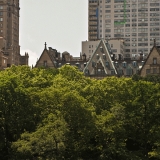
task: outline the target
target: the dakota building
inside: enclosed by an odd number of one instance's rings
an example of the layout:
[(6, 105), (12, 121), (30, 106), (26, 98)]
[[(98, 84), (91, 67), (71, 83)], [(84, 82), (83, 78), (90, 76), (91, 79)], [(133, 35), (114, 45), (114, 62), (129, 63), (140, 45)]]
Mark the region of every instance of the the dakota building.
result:
[(61, 54), (62, 53), (57, 52), (57, 50), (52, 48), (52, 47), (47, 48), (47, 44), (45, 42), (45, 47), (40, 57), (37, 61), (35, 67), (55, 68), (59, 68), (64, 65), (70, 65), (78, 67), (80, 71), (84, 72), (84, 75), (88, 77), (94, 78), (101, 79), (108, 76), (118, 76), (118, 77), (122, 76), (129, 77), (135, 74), (138, 74), (142, 76), (151, 75), (160, 75), (160, 47), (156, 46), (156, 42), (154, 39), (154, 45), (153, 45), (151, 50), (146, 59), (145, 60), (143, 54), (140, 55), (138, 59), (135, 60), (130, 58), (119, 57), (119, 59), (115, 59), (115, 55), (112, 51), (110, 46), (108, 42), (102, 39), (99, 43), (97, 47), (94, 51), (91, 57), (86, 56), (86, 54), (81, 54), (80, 57), (74, 57), (67, 52), (66, 51)]

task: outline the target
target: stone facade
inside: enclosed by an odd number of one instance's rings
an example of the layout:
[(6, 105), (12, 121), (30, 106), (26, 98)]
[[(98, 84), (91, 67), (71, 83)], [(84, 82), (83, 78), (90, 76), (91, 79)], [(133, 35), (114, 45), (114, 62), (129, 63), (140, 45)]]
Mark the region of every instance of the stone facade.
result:
[(147, 74), (160, 74), (160, 51), (158, 47), (156, 45), (156, 41), (147, 59), (144, 58), (143, 54), (139, 54), (141, 55), (136, 59), (126, 58), (121, 56), (117, 59), (112, 51), (110, 46), (108, 42), (102, 39), (103, 40), (100, 40), (98, 45), (91, 57), (87, 57), (85, 53), (79, 56), (81, 57), (74, 57), (72, 56), (66, 51), (61, 54), (61, 53), (57, 52), (57, 50), (50, 47), (47, 50), (46, 43), (44, 49), (42, 53), (35, 66), (36, 67), (57, 68), (58, 68), (66, 64), (69, 65), (76, 66), (78, 67), (80, 71), (84, 72), (85, 76), (93, 78), (101, 79), (108, 76), (115, 76), (122, 77), (120, 76), (130, 77), (135, 74), (141, 74), (139, 75), (144, 76)]
[(82, 72), (83, 70), (85, 65), (88, 60), (86, 59), (86, 55), (84, 54), (79, 57), (74, 57), (69, 53), (66, 51), (61, 54), (62, 53), (57, 52), (57, 50), (52, 48), (53, 47), (49, 47), (47, 50), (47, 46), (45, 42), (45, 47), (39, 59), (38, 59), (36, 64), (35, 67), (39, 67), (52, 68), (57, 68), (61, 67), (61, 66), (66, 64), (69, 65), (77, 66)]
[(104, 77), (109, 76), (127, 76), (125, 77), (131, 76), (134, 74), (138, 74), (144, 62), (143, 60), (143, 56), (142, 55), (136, 60), (130, 58), (126, 58), (121, 56), (117, 59), (112, 51), (110, 46), (109, 43), (103, 40), (101, 40), (97, 48), (88, 62), (87, 65), (84, 70), (84, 74), (87, 76), (96, 78), (101, 79)]

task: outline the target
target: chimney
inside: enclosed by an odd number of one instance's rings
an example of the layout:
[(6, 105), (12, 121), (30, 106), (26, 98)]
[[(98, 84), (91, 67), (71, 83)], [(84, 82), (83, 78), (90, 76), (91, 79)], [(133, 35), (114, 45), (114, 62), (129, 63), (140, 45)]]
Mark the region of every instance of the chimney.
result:
[(140, 60), (143, 60), (143, 53), (141, 51), (140, 56)]
[(113, 62), (115, 59), (115, 54), (111, 54), (111, 58)]
[(122, 55), (120, 54), (118, 54), (118, 60), (122, 60)]

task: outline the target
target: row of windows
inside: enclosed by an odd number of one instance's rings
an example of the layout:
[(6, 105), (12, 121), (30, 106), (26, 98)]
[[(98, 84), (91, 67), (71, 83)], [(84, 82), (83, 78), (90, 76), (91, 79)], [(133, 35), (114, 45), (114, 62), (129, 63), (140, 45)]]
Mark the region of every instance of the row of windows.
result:
[[(136, 14), (132, 14), (132, 17), (137, 18), (135, 17), (139, 17), (138, 21), (148, 21), (148, 14), (142, 15), (144, 14), (141, 14), (137, 16)], [(123, 19), (124, 15), (125, 14), (116, 14), (115, 13), (114, 18), (117, 18), (122, 17)], [(154, 14), (152, 15), (150, 14), (151, 17), (159, 17), (160, 15), (160, 14)], [(105, 15), (105, 18), (109, 18), (107, 19), (111, 18), (111, 15)], [(131, 16), (128, 14), (126, 14), (126, 18), (129, 18)], [(102, 15), (99, 16), (102, 17)], [(146, 18), (145, 19), (145, 17), (146, 17)]]
[[(136, 18), (132, 19), (126, 19), (126, 22), (131, 22), (129, 21), (136, 22), (138, 21), (139, 22), (144, 22), (148, 21), (148, 18), (141, 18), (135, 19)], [(160, 20), (157, 16), (157, 18), (150, 18), (149, 22), (150, 21), (159, 21)], [(114, 18), (117, 18), (122, 17), (123, 19), (124, 15), (115, 15)], [(107, 21), (112, 21), (110, 20), (104, 20)], [(120, 19), (119, 21), (121, 21)]]
[[(138, 12), (136, 11), (141, 12), (148, 12), (148, 8), (143, 8), (145, 9), (140, 9), (136, 10), (138, 9), (134, 9), (128, 10), (130, 9), (125, 10), (125, 12), (132, 12), (130, 11), (134, 12)], [(159, 8), (150, 8), (150, 11), (159, 11)], [(122, 10), (114, 10), (115, 14), (117, 12), (124, 12), (124, 9), (120, 9)]]
[[(126, 8), (130, 8), (130, 7), (134, 8), (139, 7), (140, 8), (144, 7), (148, 7), (148, 4), (146, 3), (142, 4), (137, 4), (139, 5), (135, 4), (130, 5), (128, 4), (127, 3)], [(150, 3), (150, 7), (155, 7), (160, 6), (160, 3)], [(122, 5), (120, 4), (118, 5), (114, 5), (114, 8), (124, 8), (124, 7), (123, 3)], [(108, 6), (110, 6), (109, 4)]]
[[(137, 27), (137, 24), (135, 23), (131, 25), (130, 24), (125, 24), (125, 27)], [(148, 23), (140, 23), (138, 24), (139, 27), (145, 27), (145, 26), (148, 26)], [(150, 23), (150, 26), (155, 26), (155, 27), (158, 27), (160, 25), (160, 23)], [(117, 22), (119, 23), (124, 21), (115, 21), (114, 27), (117, 28)], [(105, 25), (106, 28), (110, 28), (111, 27), (111, 24), (107, 24)], [(124, 27), (124, 25), (118, 24), (119, 29), (120, 27)], [(102, 25), (100, 24), (100, 27), (102, 27)], [(126, 29), (127, 29), (127, 28)], [(129, 28), (128, 28), (129, 29)]]
[(160, 72), (159, 68), (154, 68), (152, 69), (146, 69), (146, 74), (155, 74), (160, 73)]
[[(114, 3), (124, 3), (124, 0), (114, 0)], [(126, 0), (127, 3), (132, 2), (133, 3), (137, 2), (137, 0)], [(146, 4), (146, 0), (138, 0), (139, 3), (140, 2), (145, 2)], [(109, 3), (111, 2), (111, 0), (107, 0), (104, 2)], [(151, 2), (155, 2), (155, 0), (151, 0)], [(102, 3), (102, 0), (99, 2)]]

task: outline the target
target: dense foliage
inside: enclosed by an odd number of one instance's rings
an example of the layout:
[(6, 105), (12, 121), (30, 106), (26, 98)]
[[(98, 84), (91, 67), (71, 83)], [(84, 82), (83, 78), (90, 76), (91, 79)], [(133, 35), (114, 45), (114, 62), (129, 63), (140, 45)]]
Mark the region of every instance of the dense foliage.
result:
[(57, 69), (42, 69), (37, 68), (31, 69), (26, 66), (13, 67), (0, 72), (0, 159), (3, 160), (89, 160), (156, 160), (160, 159), (160, 90), (159, 77), (152, 76), (143, 78), (135, 75), (133, 78), (127, 78), (107, 77), (102, 80), (98, 80), (87, 78), (77, 68), (67, 65)]

